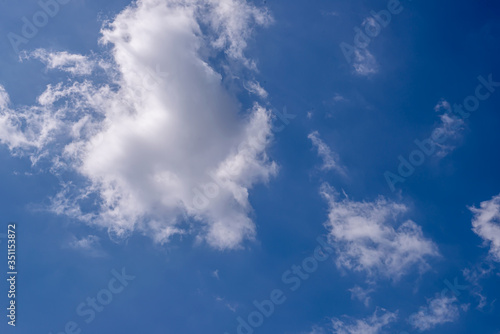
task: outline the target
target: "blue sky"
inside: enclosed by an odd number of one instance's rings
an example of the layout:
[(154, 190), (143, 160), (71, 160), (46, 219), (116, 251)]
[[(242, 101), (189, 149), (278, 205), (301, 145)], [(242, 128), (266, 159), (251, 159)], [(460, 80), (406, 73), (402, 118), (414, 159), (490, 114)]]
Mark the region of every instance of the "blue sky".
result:
[(500, 187), (498, 150), (500, 117), (500, 7), (495, 1), (321, 1), (169, 0), (116, 1), (52, 0), (18, 2), (3, 0), (0, 13), (0, 248), (7, 256), (7, 223), (17, 222), (17, 315), (15, 328), (7, 324), (7, 281), (1, 279), (2, 333), (285, 333), (289, 334), (468, 333), (499, 333)]

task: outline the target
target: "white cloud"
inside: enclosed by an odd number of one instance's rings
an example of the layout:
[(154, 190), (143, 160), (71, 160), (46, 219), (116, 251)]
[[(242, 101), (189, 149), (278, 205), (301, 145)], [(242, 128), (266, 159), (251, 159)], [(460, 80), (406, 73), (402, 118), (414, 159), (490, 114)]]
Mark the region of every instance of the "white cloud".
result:
[(442, 158), (449, 154), (456, 148), (453, 144), (454, 139), (456, 141), (460, 136), (460, 130), (462, 130), (465, 124), (464, 120), (455, 116), (451, 114), (451, 107), (449, 103), (445, 100), (440, 100), (434, 109), (437, 112), (444, 110), (444, 113), (439, 116), (440, 121), (434, 128), (432, 133), (431, 138), (443, 138), (442, 143), (438, 143), (434, 141), (437, 147), (436, 156)]
[(74, 75), (87, 75), (91, 74), (96, 64), (87, 57), (81, 55), (75, 54), (71, 54), (67, 52), (55, 52), (51, 53), (43, 49), (37, 49), (29, 54), (26, 58), (33, 58), (38, 59), (46, 65), (48, 69), (56, 69), (68, 72)]
[(356, 48), (354, 54), (353, 65), (356, 73), (363, 76), (368, 76), (374, 74), (378, 72), (378, 64), (375, 58), (369, 50), (365, 48), (364, 49)]
[(217, 268), (216, 270), (212, 272), (212, 276), (217, 279), (219, 280), (220, 279), (219, 275), (219, 271)]
[(9, 96), (8, 95), (3, 86), (0, 86), (0, 109), (1, 111), (5, 110), (8, 106), (10, 102)]
[[(341, 43), (340, 46), (341, 49), (348, 62), (354, 67), (354, 72), (359, 75), (364, 76), (368, 76), (375, 74), (379, 71), (379, 66), (375, 58), (371, 52), (367, 48), (372, 40), (364, 38), (358, 40), (356, 36), (355, 43), (356, 46), (352, 46), (346, 43)], [(362, 28), (369, 30), (373, 30), (374, 27), (379, 26), (373, 17), (367, 17), (362, 23)]]
[(249, 3), (245, 0), (186, 0), (181, 2), (195, 3), (207, 6), (209, 15), (204, 15), (200, 17), (204, 22), (208, 23), (217, 34), (211, 38), (212, 45), (219, 49), (224, 50), (227, 54), (236, 59), (241, 61), (250, 68), (256, 68), (255, 62), (247, 59), (243, 52), (247, 45), (247, 40), (251, 37), (253, 23), (264, 26), (270, 25), (273, 21), (272, 17), (265, 8), (258, 8)]
[(320, 136), (318, 131), (314, 131), (307, 136), (312, 142), (312, 143), (317, 150), (318, 155), (322, 158), (323, 162), (321, 169), (326, 170), (334, 170), (343, 175), (347, 175), (346, 174), (344, 167), (340, 165), (338, 161), (340, 160), (337, 154), (331, 150), (329, 146), (321, 140)]
[(455, 297), (439, 296), (428, 301), (428, 306), (421, 307), (419, 311), (411, 315), (409, 319), (410, 322), (413, 327), (421, 331), (428, 330), (445, 323), (457, 321), (459, 314), (459, 309), (457, 305), (457, 301)]
[(421, 227), (409, 220), (397, 224), (398, 217), (407, 210), (406, 206), (388, 201), (382, 197), (373, 202), (358, 202), (352, 201), (347, 198), (341, 201), (337, 199), (338, 196), (332, 188), (325, 184), (322, 188), (322, 193), (329, 204), (329, 218), (325, 225), (329, 232), (330, 243), (337, 249), (337, 258), (336, 262), (338, 267), (356, 271), (364, 271), (371, 277), (381, 276), (395, 281), (414, 267), (418, 268), (422, 272), (428, 269), (427, 258), (439, 256), (437, 246), (430, 240), (424, 237)]
[(346, 98), (345, 98), (341, 95), (337, 93), (336, 92), (333, 98), (334, 101), (336, 102), (340, 102), (347, 101)]
[(310, 334), (324, 334), (326, 333), (325, 329), (324, 329), (316, 326), (312, 328), (311, 332), (307, 333)]
[[(495, 270), (494, 264), (490, 262), (490, 258), (486, 261), (482, 262), (468, 268), (463, 269), (463, 275), (466, 280), (471, 283), (473, 287), (470, 291), (478, 300), (478, 305), (475, 307), (480, 310), (484, 309), (488, 302), (488, 297), (484, 291), (481, 281), (485, 279), (493, 274)], [(492, 304), (496, 301), (494, 300)]]
[[(51, 85), (39, 96), (37, 106), (11, 108), (4, 90), (0, 88), (0, 140), (15, 153), (31, 156), (34, 163), (43, 157), (53, 162), (52, 170), (58, 173), (77, 172), (85, 181), (72, 180), (65, 182), (60, 193), (53, 198), (52, 210), (107, 229), (112, 236), (124, 237), (135, 231), (139, 231), (162, 243), (179, 234), (191, 234), (217, 248), (236, 248), (245, 240), (255, 238), (255, 225), (249, 217), (252, 209), (248, 199), (249, 191), (256, 182), (265, 182), (277, 172), (277, 167), (265, 153), (271, 139), (271, 116), (269, 111), (257, 104), (244, 113), (239, 103), (222, 82), (222, 76), (209, 65), (206, 57), (222, 50), (227, 56), (232, 67), (256, 68), (254, 62), (246, 58), (243, 51), (254, 27), (272, 22), (267, 12), (241, 0), (167, 0), (142, 0), (128, 7), (103, 29), (101, 43), (111, 46), (112, 61), (96, 60), (109, 76), (109, 82), (98, 84), (88, 80)], [(54, 54), (38, 51), (46, 60), (48, 67), (64, 69), (72, 73), (87, 74), (88, 70), (80, 65), (91, 61), (84, 57), (62, 53)]]
[[(23, 154), (22, 150), (32, 150), (32, 161), (36, 161), (39, 157), (44, 155), (43, 150), (44, 146), (53, 140), (58, 128), (62, 127), (62, 113), (57, 110), (49, 110), (42, 105), (31, 107), (23, 107), (13, 110), (10, 106), (10, 99), (4, 88), (0, 85), (0, 143), (7, 145), (13, 154)], [(20, 130), (24, 128), (24, 132)]]
[(439, 111), (444, 110), (448, 112), (452, 111), (450, 103), (444, 99), (441, 99), (438, 103), (434, 108), (434, 110), (437, 112), (441, 112)]
[(107, 254), (102, 250), (99, 237), (92, 235), (87, 235), (89, 236), (78, 239), (74, 235), (65, 247), (79, 251), (85, 254), (92, 257), (103, 257)]
[(473, 230), (477, 235), (483, 239), (485, 245), (489, 245), (490, 248), (489, 253), (494, 261), (500, 262), (500, 195), (497, 195), (490, 200), (482, 202), (479, 208), (472, 207), (470, 209), (474, 215), (472, 222)]
[[(373, 315), (364, 319), (356, 319), (349, 317), (345, 317), (341, 320), (336, 318), (332, 320), (331, 326), (329, 326), (325, 329), (317, 327), (313, 328), (313, 331), (309, 334), (316, 334), (328, 332), (328, 333), (341, 334), (375, 334), (382, 333), (383, 328), (394, 322), (397, 318), (397, 314), (381, 309), (377, 309)], [(381, 316), (377, 314), (381, 312)]]
[(267, 91), (263, 88), (261, 86), (258, 82), (254, 81), (249, 81), (246, 85), (245, 87), (249, 92), (254, 94), (264, 99), (268, 97), (268, 95)]
[(216, 295), (215, 300), (218, 302), (224, 304), (225, 307), (234, 313), (237, 311), (238, 305), (237, 303), (231, 303), (227, 301), (225, 300), (227, 299), (217, 296)]
[(372, 298), (369, 296), (373, 291), (374, 293), (374, 289), (364, 289), (357, 285), (352, 288), (348, 290), (351, 292), (351, 299), (356, 299), (360, 301), (366, 306), (368, 307)]
[(341, 15), (338, 12), (334, 11), (330, 11), (322, 10), (321, 13), (324, 16), (332, 16), (337, 17)]

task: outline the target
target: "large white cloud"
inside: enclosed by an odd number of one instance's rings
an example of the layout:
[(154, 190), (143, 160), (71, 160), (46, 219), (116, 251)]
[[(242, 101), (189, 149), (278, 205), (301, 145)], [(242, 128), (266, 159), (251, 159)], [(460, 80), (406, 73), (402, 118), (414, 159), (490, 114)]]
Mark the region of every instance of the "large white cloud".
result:
[(323, 185), (322, 193), (329, 203), (329, 218), (325, 225), (329, 232), (330, 243), (337, 249), (337, 267), (346, 269), (366, 272), (371, 278), (380, 277), (389, 278), (395, 281), (415, 267), (422, 272), (428, 269), (427, 259), (439, 255), (437, 247), (432, 241), (424, 237), (421, 227), (411, 220), (398, 222), (399, 217), (407, 210), (406, 205), (391, 202), (381, 197), (373, 202), (358, 202), (347, 199), (338, 200), (338, 194), (327, 185)]
[(89, 59), (80, 55), (39, 50), (30, 55), (44, 61), (50, 68), (64, 70), (73, 75), (86, 75), (97, 72), (101, 83), (96, 83), (89, 78), (51, 85), (40, 95), (37, 106), (11, 107), (5, 89), (0, 86), (0, 140), (15, 153), (31, 155), (34, 164), (43, 157), (53, 162), (52, 170), (58, 173), (71, 172), (83, 178), (79, 185), (75, 179), (66, 180), (60, 193), (53, 198), (52, 210), (108, 229), (113, 235), (124, 236), (137, 230), (150, 235), (158, 242), (167, 242), (172, 235), (190, 233), (218, 248), (236, 248), (246, 239), (253, 239), (257, 230), (250, 216), (252, 210), (248, 200), (248, 191), (257, 182), (266, 182), (277, 170), (276, 164), (269, 160), (265, 152), (271, 138), (271, 113), (257, 103), (245, 113), (238, 101), (223, 83), (222, 76), (208, 62), (223, 51), (227, 60), (223, 67), (233, 66), (235, 71), (252, 71), (256, 65), (243, 54), (254, 25), (267, 25), (272, 20), (267, 12), (241, 0), (142, 0), (129, 6), (102, 30), (102, 44), (110, 47), (111, 57)]
[(474, 207), (470, 209), (473, 212), (474, 216), (472, 220), (473, 231), (484, 240), (484, 245), (489, 245), (490, 249), (489, 253), (495, 261), (500, 262), (500, 195), (497, 195), (490, 200), (482, 202), (479, 208)]

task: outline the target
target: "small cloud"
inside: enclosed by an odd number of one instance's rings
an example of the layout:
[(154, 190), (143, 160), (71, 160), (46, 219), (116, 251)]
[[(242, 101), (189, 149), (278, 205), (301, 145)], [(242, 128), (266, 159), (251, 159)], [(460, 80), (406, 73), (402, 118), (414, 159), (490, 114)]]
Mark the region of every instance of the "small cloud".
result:
[[(454, 116), (450, 116), (450, 113), (446, 112), (440, 116), (440, 122), (434, 129), (432, 133), (431, 138), (444, 138), (451, 141), (459, 139), (460, 135), (459, 132), (465, 124), (464, 120)], [(455, 150), (456, 146), (451, 144), (442, 144), (436, 143), (438, 149), (436, 153), (435, 153), (437, 157), (442, 158), (446, 156)], [(444, 106), (439, 108), (445, 108)]]
[(9, 96), (4, 87), (0, 85), (0, 111), (7, 109), (8, 105), (10, 104), (10, 100)]
[(459, 309), (457, 305), (457, 299), (454, 297), (439, 296), (428, 301), (428, 305), (420, 308), (419, 312), (412, 314), (409, 319), (410, 324), (416, 329), (423, 331), (432, 329), (439, 325), (450, 322), (453, 322), (457, 320), (459, 316)]
[(71, 54), (67, 52), (49, 52), (43, 49), (38, 49), (25, 56), (26, 59), (33, 58), (38, 59), (46, 65), (48, 69), (57, 69), (63, 71), (68, 72), (74, 75), (90, 75), (94, 69), (95, 65), (94, 61), (90, 60), (85, 56), (77, 54)]
[(321, 169), (329, 171), (330, 170), (335, 170), (342, 175), (346, 175), (345, 169), (338, 162), (340, 159), (336, 153), (332, 151), (328, 145), (322, 141), (317, 130), (308, 135), (308, 137), (312, 142), (313, 146), (317, 149), (318, 156), (322, 158), (323, 162)]
[(218, 269), (212, 272), (212, 276), (219, 280), (220, 279), (219, 275), (219, 271)]
[(321, 13), (323, 16), (329, 16), (338, 17), (341, 15), (338, 12), (334, 11), (328, 11), (322, 10)]
[(416, 267), (421, 273), (429, 269), (428, 258), (439, 256), (438, 248), (435, 243), (425, 237), (420, 226), (410, 220), (402, 220), (399, 224), (397, 221), (400, 216), (407, 211), (407, 207), (402, 204), (391, 202), (382, 197), (372, 202), (357, 202), (347, 198), (339, 200), (339, 196), (332, 187), (325, 183), (321, 188), (321, 193), (329, 204), (328, 220), (325, 225), (329, 232), (329, 241), (336, 250), (337, 254), (336, 263), (339, 268), (360, 272), (366, 272), (371, 279), (381, 277), (396, 281)]
[(102, 249), (100, 243), (100, 239), (96, 236), (91, 235), (78, 239), (77, 237), (73, 236), (69, 243), (65, 246), (68, 248), (79, 251), (90, 257), (104, 257), (107, 255)]
[(354, 60), (353, 65), (356, 73), (363, 76), (368, 76), (374, 74), (378, 72), (378, 64), (374, 56), (366, 48), (364, 49), (357, 48), (354, 52)]
[(436, 112), (440, 112), (442, 110), (446, 110), (444, 111), (449, 112), (452, 110), (451, 107), (450, 103), (444, 99), (441, 99), (438, 103), (434, 108), (434, 109)]
[(254, 81), (251, 81), (246, 83), (245, 87), (249, 92), (254, 94), (264, 99), (268, 97), (268, 95), (267, 91), (263, 88), (261, 86), (258, 82)]
[(397, 319), (397, 313), (388, 312), (386, 309), (377, 308), (373, 315), (364, 319), (356, 319), (351, 317), (345, 316), (341, 320), (337, 318), (331, 319), (331, 325), (326, 326), (326, 328), (315, 326), (309, 334), (323, 334), (327, 332), (339, 334), (374, 334), (385, 333), (384, 328), (388, 326)]
[(485, 246), (489, 246), (489, 253), (492, 259), (497, 262), (500, 262), (500, 194), (487, 201), (481, 203), (479, 208), (472, 207), (470, 209), (474, 216), (472, 220), (473, 232), (483, 239), (483, 243)]
[(226, 301), (225, 298), (224, 298), (217, 296), (216, 299), (216, 301), (221, 303), (225, 305), (224, 306), (233, 312), (236, 312), (238, 305), (236, 304), (232, 304)]
[(336, 102), (340, 102), (347, 101), (347, 99), (346, 99), (341, 95), (337, 93), (336, 93), (333, 98), (334, 101)]
[(495, 266), (488, 261), (479, 263), (474, 266), (470, 268), (465, 268), (462, 273), (465, 279), (473, 285), (470, 293), (478, 299), (478, 305), (475, 307), (480, 310), (484, 309), (488, 302), (488, 297), (484, 294), (483, 289), (481, 282), (484, 278), (485, 279), (491, 275), (495, 269)]
[[(362, 76), (367, 76), (378, 73), (379, 66), (375, 58), (371, 52), (365, 47), (361, 48), (359, 47), (351, 48), (352, 56), (353, 56), (352, 63), (356, 73)], [(374, 18), (370, 16), (365, 19), (362, 23), (362, 27), (366, 27), (368, 25), (372, 27), (376, 27), (378, 25)]]
[(367, 307), (369, 306), (371, 298), (369, 295), (376, 290), (372, 289), (364, 289), (357, 285), (352, 288), (348, 290), (351, 292), (351, 299), (356, 299), (360, 301)]

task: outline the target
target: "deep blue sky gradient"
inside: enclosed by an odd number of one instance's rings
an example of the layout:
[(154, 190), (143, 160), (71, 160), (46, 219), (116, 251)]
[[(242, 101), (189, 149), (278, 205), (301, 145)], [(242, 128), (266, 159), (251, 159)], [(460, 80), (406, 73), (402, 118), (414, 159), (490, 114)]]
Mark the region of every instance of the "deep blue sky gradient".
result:
[[(256, 333), (308, 333), (313, 326), (328, 323), (328, 318), (348, 315), (361, 318), (371, 315), (377, 306), (399, 312), (399, 321), (392, 326), (390, 333), (413, 332), (405, 319), (446, 287), (444, 280), (465, 282), (461, 271), (484, 261), (488, 249), (480, 247), (482, 240), (471, 231), (471, 214), (467, 206), (476, 206), (500, 192), (498, 144), (500, 140), (500, 89), (469, 118), (456, 150), (443, 159), (430, 158), (393, 193), (382, 176), (386, 170), (396, 171), (400, 154), (406, 157), (416, 148), (413, 140), (428, 138), (439, 119), (434, 107), (442, 97), (451, 103), (461, 103), (477, 86), (477, 77), (490, 75), (500, 82), (500, 4), (496, 1), (403, 1), (404, 8), (368, 47), (379, 63), (379, 73), (366, 77), (355, 75), (338, 47), (341, 42), (353, 43), (354, 30), (371, 11), (385, 9), (387, 1), (298, 1), (271, 0), (266, 2), (276, 22), (271, 27), (257, 31), (246, 54), (258, 61), (258, 79), (269, 94), (270, 105), (279, 110), (285, 107), (296, 116), (275, 138), (269, 154), (280, 166), (280, 173), (266, 185), (257, 186), (250, 193), (258, 235), (256, 240), (235, 251), (217, 251), (186, 236), (163, 246), (153, 245), (150, 239), (139, 235), (115, 244), (105, 232), (42, 210), (59, 188), (57, 178), (23, 158), (12, 157), (5, 146), (0, 146), (0, 234), (11, 220), (18, 223), (18, 327), (8, 328), (2, 311), (0, 333), (59, 333), (70, 319), (82, 325), (83, 333), (236, 333), (237, 316), (246, 317), (254, 308), (251, 301), (267, 299), (274, 288), (283, 289), (287, 299)], [(436, 242), (443, 257), (431, 260), (431, 270), (423, 275), (413, 272), (398, 282), (380, 281), (369, 308), (351, 298), (348, 288), (365, 283), (365, 275), (338, 271), (332, 259), (326, 262), (294, 293), (281, 280), (281, 273), (311, 254), (316, 246), (316, 236), (326, 235), (327, 204), (318, 192), (323, 181), (345, 191), (351, 199), (371, 201), (380, 195), (409, 205), (408, 217), (421, 225), (426, 236)], [(40, 48), (86, 54), (104, 52), (97, 43), (102, 22), (115, 16), (129, 1), (73, 1), (61, 8), (61, 12), (24, 48), (29, 51)], [(37, 2), (7, 0), (0, 4), (0, 83), (9, 93), (14, 105), (31, 105), (47, 84), (57, 82), (62, 73), (46, 72), (37, 60), (19, 62), (6, 37), (7, 31), (19, 32), (22, 17), (38, 10)], [(466, 291), (457, 299), (472, 306), (457, 322), (437, 327), (427, 333), (498, 333), (500, 328), (498, 304), (489, 305), (482, 311), (476, 310), (477, 300)], [(137, 278), (88, 326), (75, 314), (76, 306), (108, 285), (112, 269), (124, 268)], [(317, 130), (349, 171), (348, 179), (318, 170), (319, 159), (306, 135)], [(80, 236), (98, 234), (107, 256), (96, 258), (63, 247), (72, 235)], [(494, 275), (483, 284), (490, 302), (500, 296), (499, 277)], [(3, 279), (0, 284), (0, 306), (5, 307), (7, 286)], [(343, 96), (347, 101), (334, 102), (335, 93)], [(212, 275), (217, 269), (220, 279)]]

